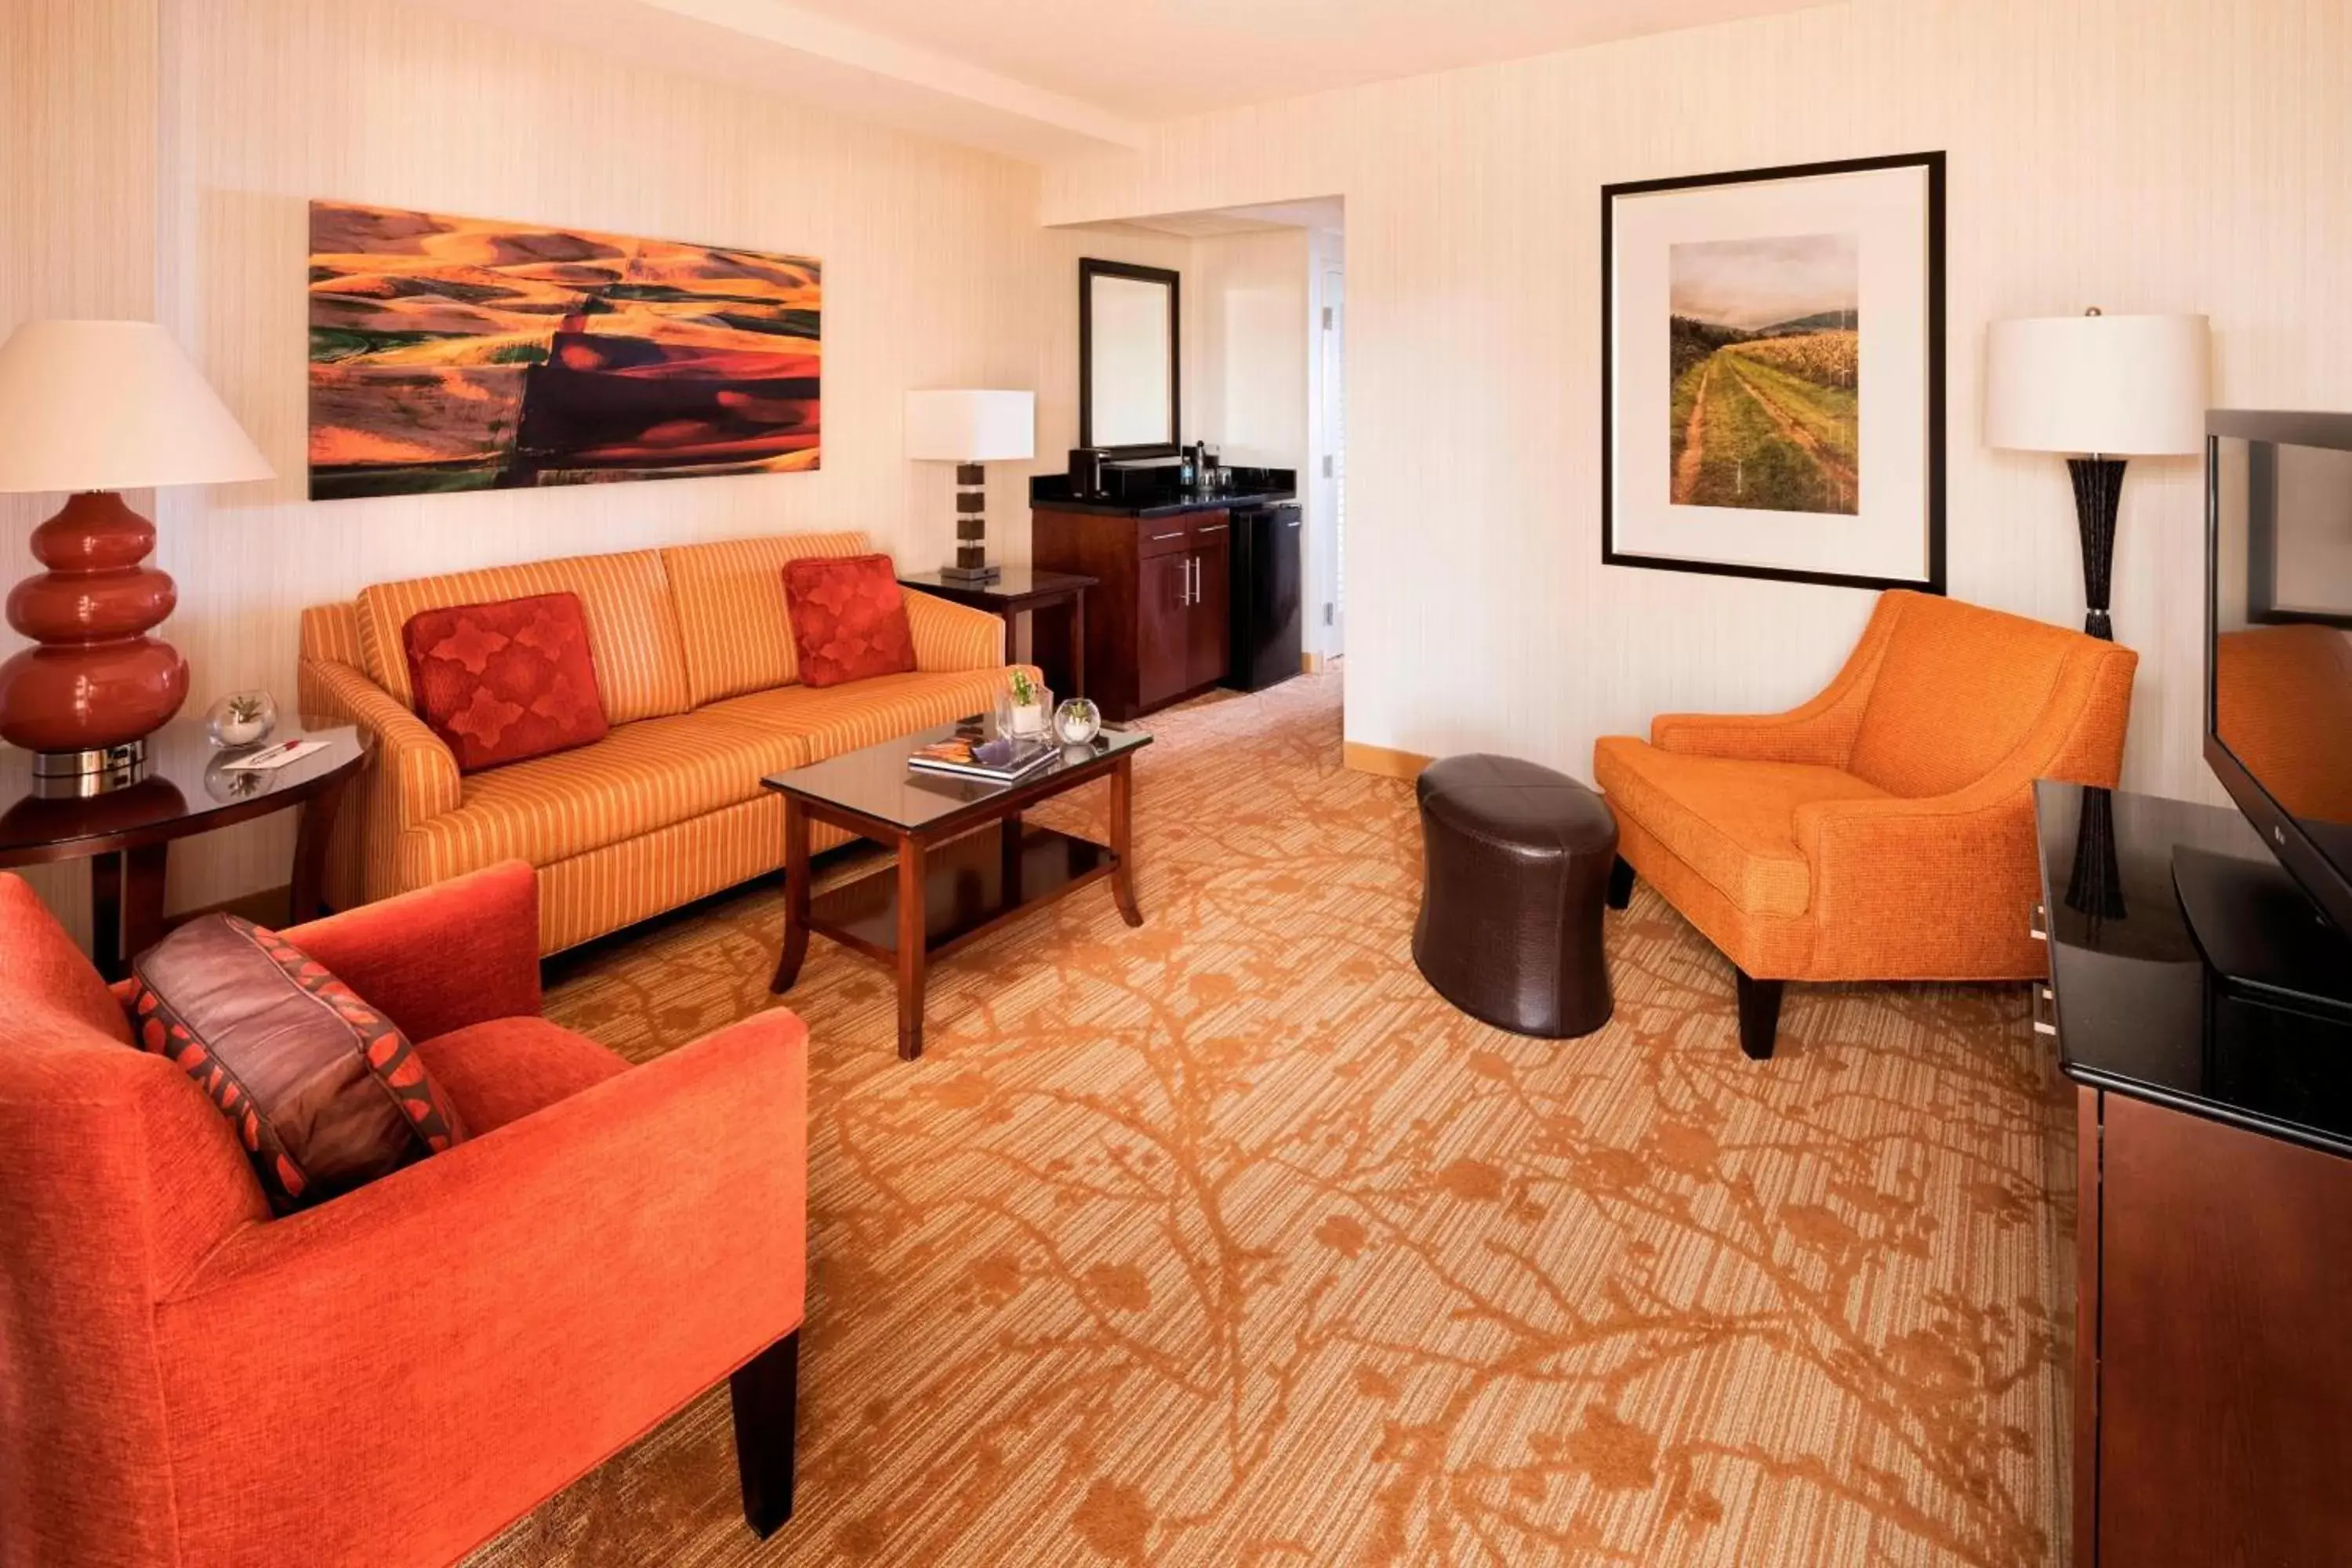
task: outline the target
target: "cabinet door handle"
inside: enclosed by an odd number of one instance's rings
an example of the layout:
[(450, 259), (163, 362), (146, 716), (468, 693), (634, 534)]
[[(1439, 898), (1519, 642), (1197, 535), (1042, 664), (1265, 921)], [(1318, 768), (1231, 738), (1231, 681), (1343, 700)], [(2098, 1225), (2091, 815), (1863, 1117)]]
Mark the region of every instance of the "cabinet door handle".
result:
[(1203, 533), (1225, 531), (1229, 524), (1216, 524), (1214, 525), (1202, 525), (1196, 531)]
[(2034, 940), (2046, 942), (2048, 939), (2048, 926), (2046, 907), (2037, 900), (2032, 906), (2029, 918), (2029, 934)]
[(1196, 555), (1187, 557), (1191, 584), (1191, 603), (1197, 605), (1201, 600), (1200, 558)]
[(2032, 1029), (2038, 1035), (2055, 1037), (2059, 1032), (2055, 1016), (2054, 994), (2047, 984), (2036, 984), (2032, 990)]
[(1184, 537), (1184, 531), (1179, 530), (1164, 533), (1160, 533), (1150, 536), (1151, 542), (1159, 542)]

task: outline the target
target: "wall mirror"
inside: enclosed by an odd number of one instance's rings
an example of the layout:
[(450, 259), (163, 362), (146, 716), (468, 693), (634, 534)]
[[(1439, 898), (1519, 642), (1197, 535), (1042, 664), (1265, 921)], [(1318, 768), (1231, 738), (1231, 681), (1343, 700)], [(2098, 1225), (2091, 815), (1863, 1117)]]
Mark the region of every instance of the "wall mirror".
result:
[(1180, 275), (1174, 270), (1087, 258), (1079, 263), (1079, 445), (1124, 458), (1169, 455), (1178, 450), (1180, 396)]

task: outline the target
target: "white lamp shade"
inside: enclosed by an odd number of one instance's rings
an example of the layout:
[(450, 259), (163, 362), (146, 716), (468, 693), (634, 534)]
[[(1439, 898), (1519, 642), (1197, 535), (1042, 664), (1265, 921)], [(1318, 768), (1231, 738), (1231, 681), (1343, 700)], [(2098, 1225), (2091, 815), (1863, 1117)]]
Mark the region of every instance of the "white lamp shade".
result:
[(47, 320), (22, 322), (0, 347), (0, 492), (111, 490), (268, 479), (274, 471), (169, 332), (157, 323), (129, 321)]
[(1997, 321), (1989, 328), (1984, 389), (1984, 441), (2001, 448), (2127, 457), (2194, 454), (2203, 451), (2208, 387), (2208, 320), (2200, 315), (2085, 315)]
[(905, 455), (911, 459), (979, 463), (1031, 458), (1034, 454), (1034, 394), (1024, 390), (920, 390), (906, 394)]

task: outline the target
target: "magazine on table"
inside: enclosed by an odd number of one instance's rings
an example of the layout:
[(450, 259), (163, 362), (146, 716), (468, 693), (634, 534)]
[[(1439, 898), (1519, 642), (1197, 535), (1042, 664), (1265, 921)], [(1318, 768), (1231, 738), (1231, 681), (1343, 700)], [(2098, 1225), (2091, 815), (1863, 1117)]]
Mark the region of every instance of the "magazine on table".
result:
[(1019, 779), (1059, 756), (1059, 747), (1045, 740), (1003, 737), (990, 741), (957, 736), (916, 749), (908, 757), (909, 765), (915, 769), (1003, 783)]

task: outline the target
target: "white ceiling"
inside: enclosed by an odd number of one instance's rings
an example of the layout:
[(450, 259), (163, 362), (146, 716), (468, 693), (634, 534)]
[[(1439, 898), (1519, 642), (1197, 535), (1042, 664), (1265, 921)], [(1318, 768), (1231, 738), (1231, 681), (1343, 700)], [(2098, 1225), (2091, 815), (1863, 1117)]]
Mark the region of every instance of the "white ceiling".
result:
[(1825, 0), (793, 0), (799, 8), (907, 40), (1040, 88), (1146, 121), (1769, 13), (1803, 9)]
[(818, 107), (1033, 161), (1143, 145), (1152, 121), (1832, 2), (1828, 0), (410, 0), (413, 4), (704, 78), (745, 85)]

